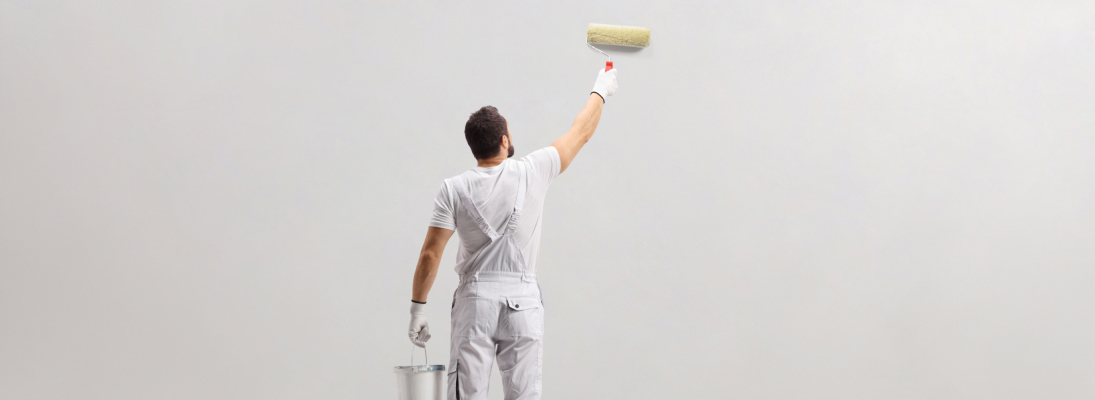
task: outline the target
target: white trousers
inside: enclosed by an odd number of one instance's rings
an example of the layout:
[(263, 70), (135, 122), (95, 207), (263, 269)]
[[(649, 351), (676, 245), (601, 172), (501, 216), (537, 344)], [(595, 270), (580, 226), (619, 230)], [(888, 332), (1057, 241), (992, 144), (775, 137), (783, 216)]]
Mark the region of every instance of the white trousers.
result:
[(463, 278), (455, 293), (451, 314), (452, 328), (450, 359), (448, 370), (448, 400), (486, 400), (491, 367), (497, 359), (506, 400), (539, 400), (541, 395), (542, 345), (544, 312), (539, 288), (535, 280), (515, 274), (500, 273), (480, 274), (474, 277)]

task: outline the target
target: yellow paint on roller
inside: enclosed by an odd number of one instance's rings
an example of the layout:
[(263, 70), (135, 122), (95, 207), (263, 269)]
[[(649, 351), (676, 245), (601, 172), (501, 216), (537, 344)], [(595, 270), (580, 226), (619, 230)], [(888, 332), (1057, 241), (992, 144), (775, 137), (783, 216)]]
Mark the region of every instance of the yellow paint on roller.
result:
[(649, 28), (600, 24), (589, 24), (587, 30), (587, 42), (591, 43), (635, 47), (643, 48), (649, 46), (650, 36), (650, 32)]

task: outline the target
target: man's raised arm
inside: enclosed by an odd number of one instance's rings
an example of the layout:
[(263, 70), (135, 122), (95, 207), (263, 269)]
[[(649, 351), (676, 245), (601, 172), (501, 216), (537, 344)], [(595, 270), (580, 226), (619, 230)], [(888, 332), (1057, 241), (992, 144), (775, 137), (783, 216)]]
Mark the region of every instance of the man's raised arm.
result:
[(617, 89), (616, 68), (608, 71), (600, 70), (597, 80), (585, 106), (578, 115), (569, 131), (551, 145), (558, 151), (560, 158), (560, 173), (566, 170), (571, 162), (580, 150), (593, 134), (599, 122), (605, 97), (613, 95)]

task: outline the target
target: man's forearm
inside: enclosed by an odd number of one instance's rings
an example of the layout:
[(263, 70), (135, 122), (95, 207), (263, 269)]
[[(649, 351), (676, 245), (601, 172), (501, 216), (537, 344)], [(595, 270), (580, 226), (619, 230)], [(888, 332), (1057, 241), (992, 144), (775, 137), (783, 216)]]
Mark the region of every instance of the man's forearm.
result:
[(427, 252), (423, 252), (420, 256), (413, 279), (412, 296), (412, 301), (423, 303), (427, 301), (428, 294), (433, 284), (436, 277), (441, 256)]
[(412, 284), (412, 301), (421, 303), (425, 303), (437, 273), (438, 267), (445, 247), (450, 237), (454, 234), (454, 230), (429, 226), (421, 251)]
[(583, 144), (587, 142), (594, 133), (599, 122), (604, 101), (599, 94), (591, 93), (587, 103), (577, 116), (571, 130), (577, 133), (578, 139)]
[(557, 149), (560, 159), (560, 173), (565, 171), (580, 149), (588, 142), (598, 126), (604, 102), (599, 94), (591, 93), (586, 104), (575, 119), (569, 131), (551, 145)]

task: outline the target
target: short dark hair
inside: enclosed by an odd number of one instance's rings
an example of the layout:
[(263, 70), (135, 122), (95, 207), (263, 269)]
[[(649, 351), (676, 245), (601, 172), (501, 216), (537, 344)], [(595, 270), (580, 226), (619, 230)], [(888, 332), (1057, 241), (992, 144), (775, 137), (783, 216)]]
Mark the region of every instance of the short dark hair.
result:
[(493, 157), (499, 153), (502, 137), (508, 134), (507, 121), (498, 112), (496, 108), (488, 105), (483, 107), (471, 114), (465, 126), (465, 136), (468, 144), (476, 159), (485, 159)]

